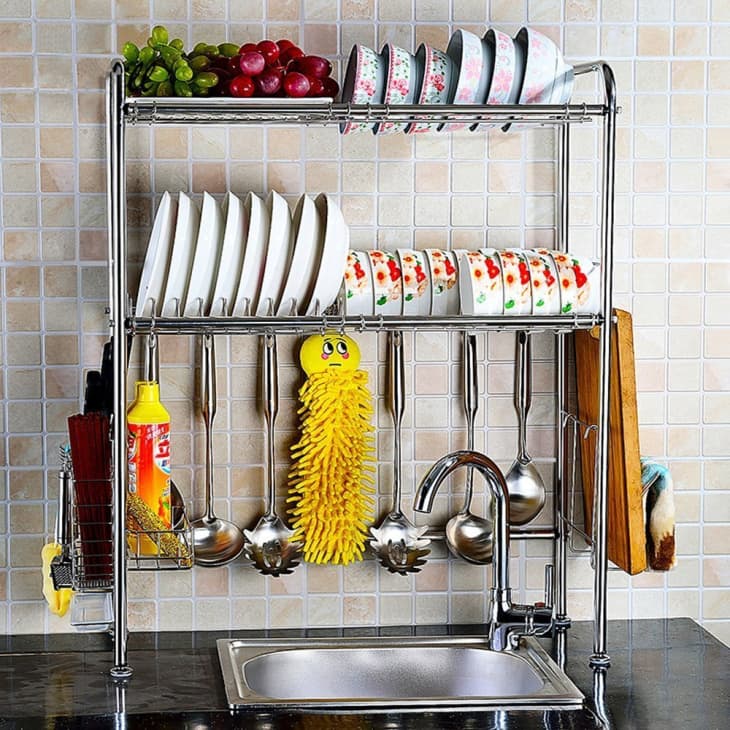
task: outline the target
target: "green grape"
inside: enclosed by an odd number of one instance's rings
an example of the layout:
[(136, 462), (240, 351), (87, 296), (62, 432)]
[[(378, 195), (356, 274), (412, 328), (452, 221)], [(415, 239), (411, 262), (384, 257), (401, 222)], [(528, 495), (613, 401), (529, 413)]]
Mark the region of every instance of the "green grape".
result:
[(175, 77), (177, 81), (187, 82), (193, 79), (194, 73), (192, 69), (188, 64), (178, 66), (175, 70)]
[(205, 54), (212, 57), (216, 57), (220, 54), (218, 48), (218, 46), (214, 45), (206, 45), (205, 50)]
[(148, 74), (148, 78), (152, 81), (159, 83), (165, 81), (169, 78), (169, 73), (167, 69), (158, 65), (154, 65)]
[(192, 97), (192, 91), (188, 83), (177, 79), (174, 83), (174, 91), (176, 96), (183, 97)]
[(184, 49), (184, 43), (181, 39), (177, 38), (170, 41), (169, 45), (176, 50), (182, 52)]
[(208, 97), (209, 95), (209, 88), (197, 87), (198, 86), (194, 87), (194, 95), (200, 97)]
[(159, 84), (157, 88), (157, 96), (163, 96), (168, 97), (173, 95), (173, 84), (168, 80)]
[(150, 82), (144, 86), (142, 93), (143, 96), (157, 96), (157, 91), (159, 84), (154, 82)]
[(159, 44), (163, 45), (167, 45), (169, 39), (169, 35), (167, 30), (164, 26), (158, 25), (152, 29), (151, 36), (154, 45), (158, 45)]
[(193, 79), (193, 83), (197, 86), (203, 88), (211, 88), (217, 85), (219, 81), (217, 73), (205, 71), (197, 74)]
[(140, 53), (138, 48), (133, 42), (128, 42), (123, 45), (122, 54), (127, 62), (127, 63), (132, 64), (136, 63), (138, 59)]
[(163, 60), (167, 66), (173, 66), (175, 62), (181, 58), (181, 52), (169, 46), (163, 46), (157, 46)]
[(189, 61), (183, 56), (181, 56), (176, 59), (172, 65), (172, 70), (176, 70), (180, 67), (189, 65)]
[(206, 52), (207, 44), (203, 42), (198, 42), (194, 47), (191, 55), (198, 55), (202, 54)]
[(191, 69), (195, 72), (203, 71), (207, 69), (210, 65), (210, 60), (207, 56), (203, 55), (199, 55), (190, 60), (189, 65)]
[(152, 47), (146, 46), (139, 51), (139, 61), (143, 64), (149, 64), (154, 59), (155, 55), (155, 51)]
[(220, 54), (227, 58), (230, 58), (238, 54), (239, 46), (233, 43), (222, 43), (218, 45), (218, 50)]

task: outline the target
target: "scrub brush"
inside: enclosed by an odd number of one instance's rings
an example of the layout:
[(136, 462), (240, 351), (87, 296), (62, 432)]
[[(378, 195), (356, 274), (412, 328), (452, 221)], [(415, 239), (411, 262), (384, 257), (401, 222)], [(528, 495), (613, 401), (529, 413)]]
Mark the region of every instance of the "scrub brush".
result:
[[(133, 533), (129, 538), (130, 543), (134, 541), (135, 535), (145, 535), (157, 546), (161, 557), (177, 559), (187, 567), (192, 566), (192, 555), (186, 544), (178, 538), (155, 512), (137, 494), (127, 493), (126, 522), (127, 530)], [(132, 546), (133, 552), (138, 552), (133, 545)]]
[(300, 360), (308, 378), (300, 390), (301, 439), (292, 447), (293, 464), (289, 476), (289, 501), (294, 531), (293, 540), (302, 542), (304, 558), (307, 562), (345, 564), (362, 559), (368, 539), (368, 528), (374, 508), (373, 467), (374, 441), (371, 419), (373, 412), (372, 397), (367, 387), (367, 372), (358, 369), (360, 354), (355, 341), (337, 331), (308, 337), (302, 345)]

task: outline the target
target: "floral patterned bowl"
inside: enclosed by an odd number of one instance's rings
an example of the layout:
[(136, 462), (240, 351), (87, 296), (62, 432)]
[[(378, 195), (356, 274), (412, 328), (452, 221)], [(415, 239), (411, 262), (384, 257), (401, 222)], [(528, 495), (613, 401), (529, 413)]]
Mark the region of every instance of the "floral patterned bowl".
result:
[[(482, 39), (485, 57), (491, 61), (492, 72), (489, 81), (485, 104), (491, 105), (500, 105), (512, 103), (519, 91), (516, 87), (521, 80), (516, 78), (515, 72), (516, 68), (515, 48), (513, 40), (509, 35), (496, 29), (489, 29)], [(472, 131), (487, 129), (496, 125), (491, 123), (484, 123), (470, 127)]]
[(461, 313), (465, 315), (501, 315), (503, 311), (503, 283), (498, 253), (495, 249), (485, 248), (478, 251), (463, 251), (459, 258), (459, 283), (461, 307)]
[[(432, 105), (445, 104), (447, 101), (454, 72), (454, 65), (452, 59), (441, 51), (421, 43), (416, 53), (416, 61), (423, 69), (423, 77), (416, 99), (416, 103)], [(438, 128), (438, 124), (419, 122), (409, 124), (405, 132), (409, 134), (425, 132), (432, 128)]]
[(373, 250), (368, 252), (372, 273), (374, 301), (374, 315), (400, 315), (402, 311), (402, 281), (401, 270), (396, 257), (393, 253), (379, 250)]
[[(385, 71), (382, 57), (370, 48), (360, 45), (354, 45), (350, 54), (343, 84), (342, 97), (343, 102), (354, 104), (381, 104), (384, 96)], [(340, 130), (343, 135), (355, 131), (360, 131), (373, 128), (372, 123), (362, 122), (348, 122), (340, 125)]]
[[(387, 42), (380, 53), (386, 73), (384, 104), (412, 104), (420, 87), (423, 74), (423, 68), (414, 56), (407, 51)], [(374, 127), (374, 133), (381, 134), (391, 133), (405, 129), (409, 123), (397, 122), (382, 122)]]
[(344, 280), (344, 302), (346, 315), (372, 315), (374, 311), (374, 299), (371, 267), (367, 251), (348, 251)]
[(523, 251), (527, 258), (529, 271), (531, 279), (532, 299), (532, 315), (555, 315), (560, 313), (561, 304), (560, 299), (560, 290), (556, 266), (551, 256), (543, 249), (533, 249)]
[(430, 273), (424, 252), (410, 249), (398, 249), (397, 253), (400, 264), (403, 291), (402, 310), (402, 315), (409, 315), (426, 316), (430, 314), (431, 310), (432, 289), (429, 275)]
[[(597, 313), (600, 306), (600, 263), (587, 257), (579, 257), (573, 254), (556, 251), (547, 251), (548, 255), (552, 257), (557, 267), (561, 301), (561, 313), (565, 314), (584, 313)], [(539, 253), (546, 252), (546, 249), (538, 249)]]
[(455, 252), (433, 249), (424, 250), (428, 264), (432, 293), (431, 314), (435, 316), (459, 314), (459, 307), (458, 266)]
[[(479, 37), (470, 32), (460, 29), (452, 35), (445, 53), (453, 60), (455, 71), (455, 80), (452, 84), (448, 100), (450, 104), (482, 104), (486, 97), (488, 83), (491, 77), (491, 56)], [(441, 126), (442, 131), (455, 131), (463, 128), (468, 125), (461, 123), (454, 123)]]
[(531, 278), (527, 259), (522, 249), (512, 248), (498, 251), (501, 265), (504, 290), (504, 315), (510, 315), (532, 314), (532, 299)]
[(569, 103), (572, 93), (575, 77), (573, 66), (566, 63), (559, 49), (558, 54), (552, 95), (549, 103), (554, 104), (564, 104)]
[(547, 104), (551, 100), (558, 56), (558, 49), (553, 41), (537, 31), (528, 27), (522, 27), (515, 37), (515, 46), (523, 51), (525, 58), (525, 68), (519, 98), (519, 104)]

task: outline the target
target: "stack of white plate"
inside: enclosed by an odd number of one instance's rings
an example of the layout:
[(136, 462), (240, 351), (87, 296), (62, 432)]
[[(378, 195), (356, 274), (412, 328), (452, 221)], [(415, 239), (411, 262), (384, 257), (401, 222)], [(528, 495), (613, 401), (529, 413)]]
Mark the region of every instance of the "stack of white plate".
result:
[(269, 316), (313, 315), (321, 313), (335, 301), (342, 281), (349, 245), (349, 230), (339, 208), (330, 196), (323, 193), (313, 199), (306, 195), (299, 197), (293, 216), (282, 196), (272, 190), (265, 202), (251, 191), (242, 199), (229, 191), (221, 206), (212, 195), (204, 192), (201, 211), (189, 196), (182, 192), (175, 196), (165, 191), (158, 207), (144, 263), (136, 301), (136, 315), (144, 317)]

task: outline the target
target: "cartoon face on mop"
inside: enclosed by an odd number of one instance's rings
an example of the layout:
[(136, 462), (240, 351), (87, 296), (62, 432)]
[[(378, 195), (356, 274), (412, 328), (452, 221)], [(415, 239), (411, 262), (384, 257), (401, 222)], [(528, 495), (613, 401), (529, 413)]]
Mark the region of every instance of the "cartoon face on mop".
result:
[(293, 539), (302, 542), (304, 559), (308, 562), (346, 564), (362, 558), (368, 540), (368, 528), (373, 516), (373, 464), (374, 444), (372, 420), (372, 396), (367, 386), (368, 373), (359, 369), (360, 352), (356, 342), (344, 333), (331, 331), (307, 338), (301, 346), (300, 362), (308, 378), (299, 392), (301, 403), (300, 439), (292, 448), (292, 466), (289, 476), (289, 511), (294, 531)]

